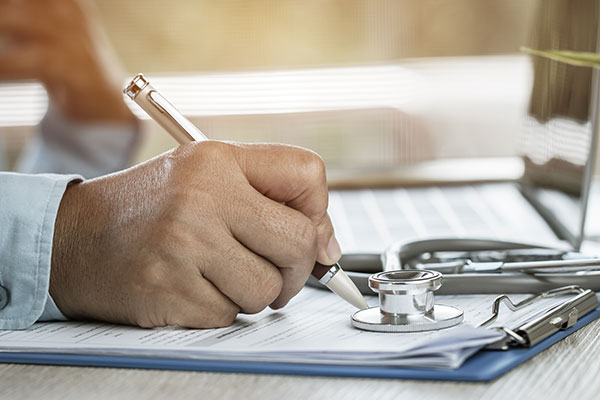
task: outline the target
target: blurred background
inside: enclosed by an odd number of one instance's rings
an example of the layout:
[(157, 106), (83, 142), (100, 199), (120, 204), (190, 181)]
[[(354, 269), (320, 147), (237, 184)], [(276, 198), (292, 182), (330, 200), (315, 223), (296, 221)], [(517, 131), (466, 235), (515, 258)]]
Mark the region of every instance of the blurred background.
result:
[(102, 0), (97, 2), (106, 29), (117, 51), (129, 71), (165, 72), (230, 71), (253, 69), (283, 69), (321, 66), (394, 62), (403, 58), (482, 55), (514, 53), (525, 40), (537, 0), (506, 0), (487, 2), (472, 0), (303, 0), (223, 0), (219, 1), (175, 0), (167, 2), (160, 0)]
[[(212, 138), (257, 142), (268, 141), (296, 144), (311, 148), (324, 156), (329, 168), (386, 168), (443, 158), (482, 157), (504, 157), (516, 155), (519, 145), (518, 134), (527, 106), (532, 79), (530, 58), (519, 53), (519, 47), (529, 42), (535, 18), (544, 13), (561, 13), (570, 1), (557, 1), (553, 11), (545, 11), (544, 0), (510, 0), (492, 1), (470, 0), (169, 0), (97, 0), (98, 14), (114, 50), (130, 76), (142, 71), (172, 102)], [(34, 82), (0, 83), (0, 139), (4, 141), (9, 169), (44, 112), (48, 103), (43, 88)], [(140, 161), (173, 147), (176, 143), (150, 120), (143, 121), (144, 138), (134, 160)], [(139, 118), (146, 117), (132, 105)]]

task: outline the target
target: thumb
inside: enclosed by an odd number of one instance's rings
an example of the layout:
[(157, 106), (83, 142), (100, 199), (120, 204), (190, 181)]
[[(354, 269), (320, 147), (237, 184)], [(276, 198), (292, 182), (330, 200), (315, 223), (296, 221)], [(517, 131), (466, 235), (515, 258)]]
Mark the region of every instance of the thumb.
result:
[(237, 160), (249, 183), (258, 191), (265, 196), (273, 200), (284, 204), (306, 215), (316, 225), (318, 245), (317, 261), (325, 265), (331, 265), (337, 262), (341, 256), (341, 251), (335, 236), (331, 221), (327, 213), (328, 195), (325, 165), (321, 157), (317, 154), (309, 150), (294, 146), (273, 144), (235, 144), (234, 149)]

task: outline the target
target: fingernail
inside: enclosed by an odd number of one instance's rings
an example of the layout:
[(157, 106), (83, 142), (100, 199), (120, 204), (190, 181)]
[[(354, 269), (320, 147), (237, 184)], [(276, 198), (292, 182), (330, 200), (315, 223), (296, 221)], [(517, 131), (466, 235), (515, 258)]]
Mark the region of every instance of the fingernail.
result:
[(327, 254), (330, 259), (332, 264), (336, 263), (340, 259), (342, 254), (340, 246), (334, 235), (332, 235), (328, 244), (327, 250)]

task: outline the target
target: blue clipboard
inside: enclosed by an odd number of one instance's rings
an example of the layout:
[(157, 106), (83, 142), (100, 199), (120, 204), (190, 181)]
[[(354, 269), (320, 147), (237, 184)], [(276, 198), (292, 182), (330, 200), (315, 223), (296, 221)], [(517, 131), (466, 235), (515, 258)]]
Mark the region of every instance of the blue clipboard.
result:
[(572, 327), (556, 333), (530, 348), (516, 349), (505, 351), (484, 350), (478, 353), (465, 362), (459, 369), (451, 370), (414, 369), (388, 367), (296, 364), (253, 362), (212, 361), (123, 356), (105, 356), (11, 352), (0, 352), (0, 362), (7, 363), (105, 367), (169, 370), (203, 371), (241, 373), (290, 375), (405, 379), (484, 382), (493, 380), (526, 361), (581, 328), (600, 317), (600, 306), (578, 320)]

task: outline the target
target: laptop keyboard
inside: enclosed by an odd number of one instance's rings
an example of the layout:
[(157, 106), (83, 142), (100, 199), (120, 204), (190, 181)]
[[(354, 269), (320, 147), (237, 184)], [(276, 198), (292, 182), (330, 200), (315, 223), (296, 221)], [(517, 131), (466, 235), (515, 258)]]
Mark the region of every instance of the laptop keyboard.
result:
[(557, 238), (545, 221), (522, 195), (516, 185), (508, 183), (456, 186), (349, 190), (331, 191), (329, 210), (338, 239), (344, 253), (364, 253), (381, 252), (394, 242), (437, 237), (460, 237), (496, 239), (542, 243), (556, 243)]

